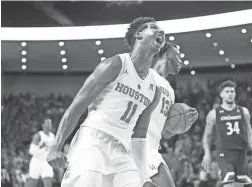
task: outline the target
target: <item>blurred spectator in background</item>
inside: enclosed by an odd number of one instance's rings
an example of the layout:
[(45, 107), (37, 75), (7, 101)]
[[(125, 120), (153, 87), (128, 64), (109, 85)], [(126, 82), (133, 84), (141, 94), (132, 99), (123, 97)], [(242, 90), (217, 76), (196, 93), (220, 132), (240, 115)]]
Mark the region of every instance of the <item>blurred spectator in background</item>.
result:
[(29, 179), (26, 184), (26, 187), (31, 187), (36, 186), (39, 179), (40, 178), (42, 179), (44, 186), (45, 187), (52, 187), (53, 179), (54, 174), (53, 169), (47, 162), (46, 158), (50, 147), (54, 141), (55, 135), (51, 132), (52, 128), (52, 122), (50, 118), (44, 118), (42, 126), (42, 130), (37, 132), (33, 137), (32, 141), (30, 145), (29, 152), (32, 156), (32, 157), (29, 164)]

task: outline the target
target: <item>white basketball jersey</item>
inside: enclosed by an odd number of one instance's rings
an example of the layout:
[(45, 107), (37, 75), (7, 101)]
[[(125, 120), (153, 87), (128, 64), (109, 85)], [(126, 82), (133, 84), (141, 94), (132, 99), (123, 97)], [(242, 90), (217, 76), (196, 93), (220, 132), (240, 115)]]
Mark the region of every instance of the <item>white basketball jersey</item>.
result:
[(147, 76), (144, 80), (139, 77), (128, 53), (120, 54), (119, 55), (122, 62), (122, 67), (121, 71), (116, 79), (108, 85), (106, 87), (90, 106), (88, 115), (82, 126), (88, 126), (102, 131), (114, 137), (124, 145), (126, 149), (130, 149), (130, 142), (133, 131), (139, 116), (143, 111), (153, 100), (155, 95), (155, 91), (156, 87), (153, 75), (153, 71), (151, 68)]
[(175, 100), (174, 90), (173, 89), (167, 80), (156, 72), (154, 72), (154, 78), (157, 86), (160, 86), (162, 90), (161, 98), (159, 103), (155, 110), (154, 110), (152, 114), (150, 123), (148, 128), (147, 139), (148, 148), (155, 151), (158, 151), (160, 139), (161, 139), (162, 135), (161, 133), (164, 127), (165, 123), (168, 113), (169, 108), (171, 104), (174, 104)]
[(37, 158), (41, 159), (46, 160), (47, 155), (50, 147), (52, 144), (54, 140), (55, 136), (52, 132), (48, 132), (50, 133), (48, 135), (43, 132), (44, 131), (39, 131), (40, 141), (38, 145), (42, 145), (44, 142), (46, 145), (46, 146), (41, 148), (39, 154), (40, 155), (33, 155)]

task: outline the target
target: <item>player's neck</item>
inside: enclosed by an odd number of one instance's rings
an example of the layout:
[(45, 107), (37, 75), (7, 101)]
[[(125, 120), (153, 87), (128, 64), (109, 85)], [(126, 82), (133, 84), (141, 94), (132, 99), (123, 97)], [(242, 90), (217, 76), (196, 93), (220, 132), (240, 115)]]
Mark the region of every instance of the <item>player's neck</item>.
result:
[(145, 77), (148, 73), (149, 69), (151, 66), (153, 59), (154, 54), (155, 56), (155, 52), (150, 48), (145, 47), (147, 46), (142, 46), (138, 45), (140, 46), (135, 46), (135, 47), (131, 53), (131, 59), (135, 68), (138, 73), (140, 77)]
[(50, 131), (42, 131), (47, 135), (51, 134), (50, 133)]
[(225, 109), (226, 110), (232, 110), (236, 107), (236, 103), (231, 103), (231, 104), (223, 102), (221, 105), (221, 107)]

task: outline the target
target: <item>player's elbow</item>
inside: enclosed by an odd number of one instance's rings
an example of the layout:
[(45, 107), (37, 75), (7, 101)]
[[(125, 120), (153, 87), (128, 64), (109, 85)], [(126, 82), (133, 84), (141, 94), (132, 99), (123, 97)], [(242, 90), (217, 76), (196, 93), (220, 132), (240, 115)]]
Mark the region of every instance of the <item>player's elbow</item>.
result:
[(39, 149), (38, 145), (37, 145), (33, 143), (31, 143), (29, 150), (29, 154), (33, 156), (34, 155), (39, 151)]

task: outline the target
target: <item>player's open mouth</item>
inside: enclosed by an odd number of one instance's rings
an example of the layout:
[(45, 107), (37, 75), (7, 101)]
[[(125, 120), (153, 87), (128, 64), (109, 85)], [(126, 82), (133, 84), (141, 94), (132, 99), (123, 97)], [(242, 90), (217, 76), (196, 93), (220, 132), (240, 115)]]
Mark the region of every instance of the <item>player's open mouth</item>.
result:
[(156, 42), (160, 45), (162, 45), (163, 41), (163, 38), (160, 36), (156, 38)]

